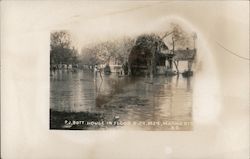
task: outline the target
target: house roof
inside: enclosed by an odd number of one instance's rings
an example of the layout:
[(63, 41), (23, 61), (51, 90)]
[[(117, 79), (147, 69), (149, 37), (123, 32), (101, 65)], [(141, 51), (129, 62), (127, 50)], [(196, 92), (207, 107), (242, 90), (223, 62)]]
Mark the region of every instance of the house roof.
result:
[(196, 54), (196, 50), (195, 49), (189, 50), (191, 49), (188, 49), (184, 50), (176, 50), (175, 52), (175, 56), (173, 58), (174, 60), (183, 61), (190, 60), (194, 60)]

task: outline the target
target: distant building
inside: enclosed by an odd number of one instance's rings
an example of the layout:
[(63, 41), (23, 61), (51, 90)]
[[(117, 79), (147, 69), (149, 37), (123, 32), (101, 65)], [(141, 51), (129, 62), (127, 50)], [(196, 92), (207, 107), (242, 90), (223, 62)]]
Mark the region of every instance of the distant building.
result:
[(194, 59), (196, 55), (196, 50), (194, 49), (191, 50), (187, 48), (188, 49), (182, 50), (175, 50), (174, 54), (176, 55), (173, 57), (173, 60), (178, 61), (183, 61), (194, 60)]
[(179, 61), (187, 61), (187, 71), (191, 73), (192, 73), (192, 66), (196, 56), (196, 49), (191, 50), (187, 48), (188, 49), (182, 50), (176, 50), (175, 52), (175, 56), (173, 58), (174, 63), (176, 60), (176, 68), (178, 71), (179, 73), (178, 66)]

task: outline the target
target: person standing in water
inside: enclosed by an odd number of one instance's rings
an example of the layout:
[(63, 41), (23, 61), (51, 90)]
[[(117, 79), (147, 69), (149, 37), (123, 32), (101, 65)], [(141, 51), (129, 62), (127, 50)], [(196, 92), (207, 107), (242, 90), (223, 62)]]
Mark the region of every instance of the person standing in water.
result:
[(94, 70), (94, 75), (96, 79), (97, 77), (98, 71), (101, 78), (102, 79), (103, 79), (102, 76), (100, 67), (99, 69), (97, 65), (95, 65)]

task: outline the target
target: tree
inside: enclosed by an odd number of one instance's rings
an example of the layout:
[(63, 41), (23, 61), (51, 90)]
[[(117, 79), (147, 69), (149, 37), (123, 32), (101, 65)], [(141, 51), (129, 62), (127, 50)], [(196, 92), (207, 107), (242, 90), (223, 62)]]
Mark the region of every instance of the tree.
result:
[(172, 37), (170, 41), (171, 42), (169, 42), (172, 47), (172, 48), (173, 53), (175, 49), (178, 48), (184, 48), (189, 47), (191, 46), (190, 35), (186, 32), (185, 32), (181, 26), (175, 23), (171, 23), (170, 26), (170, 31), (168, 32), (171, 32)]
[(65, 31), (55, 31), (57, 32), (52, 32), (50, 37), (51, 43), (51, 48), (52, 50), (58, 48), (70, 48), (71, 40), (69, 32)]
[(81, 62), (84, 64), (92, 65), (97, 64), (108, 64), (112, 58), (114, 60), (118, 63), (125, 63), (127, 60), (130, 52), (133, 46), (134, 42), (135, 41), (131, 38), (127, 37), (123, 37), (123, 38), (95, 43), (88, 46), (83, 47), (81, 51)]
[(143, 34), (137, 37), (135, 44), (136, 45), (141, 47), (145, 49), (151, 49), (156, 46), (155, 45), (156, 43), (160, 43), (161, 39), (159, 36), (153, 33), (151, 34)]
[(53, 64), (73, 64), (77, 63), (78, 59), (78, 54), (76, 48), (72, 46), (71, 41), (71, 37), (69, 32), (65, 31), (55, 31), (57, 32), (52, 32), (50, 38), (50, 63)]
[[(134, 47), (136, 51), (132, 52), (130, 58), (130, 66), (134, 65), (133, 63), (137, 63), (135, 65), (142, 65), (146, 64), (147, 66), (147, 70), (149, 74), (151, 79), (152, 79), (156, 71), (156, 65), (157, 53), (159, 53), (163, 42), (162, 41), (162, 40), (158, 35), (154, 34), (144, 34), (137, 37), (135, 44), (136, 46)], [(134, 68), (134, 69), (136, 73), (139, 69), (137, 68)], [(133, 73), (132, 71), (131, 73)]]

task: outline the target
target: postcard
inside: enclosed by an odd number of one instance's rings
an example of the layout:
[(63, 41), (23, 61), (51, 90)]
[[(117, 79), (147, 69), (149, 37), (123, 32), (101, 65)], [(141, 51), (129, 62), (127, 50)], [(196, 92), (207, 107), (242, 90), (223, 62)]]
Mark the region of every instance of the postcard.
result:
[(249, 1), (65, 1), (61, 0), (55, 1), (8, 1), (2, 0), (1, 6), (1, 159), (45, 159), (58, 158), (67, 159), (71, 158), (78, 159), (182, 159), (206, 158), (211, 159), (249, 159), (249, 21)]

